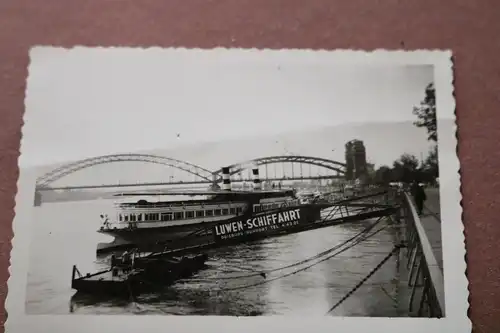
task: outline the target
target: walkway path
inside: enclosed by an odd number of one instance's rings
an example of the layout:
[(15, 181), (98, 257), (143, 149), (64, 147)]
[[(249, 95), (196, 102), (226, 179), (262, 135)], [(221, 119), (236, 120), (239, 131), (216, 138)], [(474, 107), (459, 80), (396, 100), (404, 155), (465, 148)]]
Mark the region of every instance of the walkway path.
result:
[(443, 270), (443, 264), (441, 234), (440, 206), (439, 189), (427, 189), (426, 191), (427, 199), (425, 203), (425, 207), (421, 221), (433, 249), (434, 254), (438, 263), (439, 267)]

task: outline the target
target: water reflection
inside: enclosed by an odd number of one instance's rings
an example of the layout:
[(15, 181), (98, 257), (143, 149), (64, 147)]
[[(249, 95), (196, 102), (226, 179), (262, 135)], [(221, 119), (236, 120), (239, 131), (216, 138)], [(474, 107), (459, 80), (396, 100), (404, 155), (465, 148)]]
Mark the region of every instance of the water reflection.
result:
[(264, 300), (256, 300), (249, 302), (248, 295), (241, 293), (223, 293), (202, 288), (198, 289), (194, 288), (177, 288), (166, 288), (150, 294), (144, 294), (127, 299), (125, 298), (113, 298), (84, 294), (77, 292), (71, 297), (69, 311), (71, 313), (94, 313), (94, 309), (107, 309), (106, 313), (110, 314), (115, 313), (120, 313), (124, 310), (134, 314), (156, 314), (179, 315), (225, 315), (248, 316), (257, 316), (265, 313), (266, 303)]

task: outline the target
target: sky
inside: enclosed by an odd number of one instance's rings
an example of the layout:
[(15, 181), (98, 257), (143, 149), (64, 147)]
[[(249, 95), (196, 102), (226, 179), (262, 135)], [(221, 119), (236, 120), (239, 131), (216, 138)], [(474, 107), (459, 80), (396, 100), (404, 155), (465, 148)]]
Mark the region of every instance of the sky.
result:
[[(426, 129), (416, 128), (410, 120), (406, 122), (393, 122), (361, 124), (346, 126), (320, 127), (308, 130), (290, 132), (256, 138), (248, 138), (196, 144), (170, 149), (157, 149), (139, 152), (174, 158), (192, 163), (212, 171), (218, 170), (222, 167), (251, 160), (257, 158), (272, 156), (292, 155), (313, 156), (345, 163), (345, 143), (353, 138), (361, 140), (365, 143), (368, 162), (377, 166), (390, 165), (404, 153), (411, 154), (418, 158), (425, 158), (432, 145), (427, 139)], [(171, 175), (175, 180), (191, 181), (196, 179), (187, 173), (156, 164), (142, 164), (134, 162), (100, 165), (74, 173), (53, 183), (52, 186), (84, 185), (148, 183), (161, 181), (168, 182)], [(279, 177), (284, 173), (288, 176), (292, 175), (291, 163), (275, 167), (272, 165), (268, 167), (269, 177), (276, 173)], [(310, 172), (308, 166), (303, 166), (303, 175), (316, 174), (326, 175), (326, 170), (313, 166)], [(57, 167), (51, 166), (40, 170), (41, 175)], [(300, 174), (300, 166), (295, 164), (293, 172), (296, 176)], [(251, 178), (249, 166), (243, 174), (247, 180)], [(441, 122), (441, 126), (453, 126), (453, 121)], [(265, 167), (260, 166), (261, 177), (265, 178)]]
[[(272, 142), (272, 137), (291, 133), (295, 136), (322, 128), (354, 128), (375, 123), (410, 123), (416, 119), (411, 110), (424, 98), (424, 89), (433, 79), (433, 67), (429, 65), (410, 65), (371, 61), (351, 62), (345, 57), (330, 56), (326, 54), (254, 51), (250, 52), (216, 50), (198, 51), (166, 49), (77, 48), (73, 49), (39, 47), (32, 50), (27, 89), (25, 123), (21, 150), (20, 167), (28, 167), (46, 165), (113, 153), (161, 150), (170, 152), (188, 150), (195, 146), (211, 142), (250, 141), (265, 138)], [(321, 138), (315, 136), (315, 140), (295, 140), (293, 144), (274, 145), (276, 153), (288, 150), (315, 151), (310, 145), (317, 145)], [(390, 147), (367, 142), (374, 163), (386, 164), (388, 157), (381, 158)], [(422, 152), (428, 144), (423, 130), (417, 135), (422, 142), (417, 150)], [(412, 140), (400, 140), (410, 145), (397, 150), (412, 150)], [(328, 146), (344, 147), (340, 138)], [(209, 153), (211, 148), (209, 143), (203, 151)], [(364, 130), (351, 133), (359, 137)], [(382, 131), (376, 135), (390, 137)], [(343, 150), (335, 147), (342, 158)]]

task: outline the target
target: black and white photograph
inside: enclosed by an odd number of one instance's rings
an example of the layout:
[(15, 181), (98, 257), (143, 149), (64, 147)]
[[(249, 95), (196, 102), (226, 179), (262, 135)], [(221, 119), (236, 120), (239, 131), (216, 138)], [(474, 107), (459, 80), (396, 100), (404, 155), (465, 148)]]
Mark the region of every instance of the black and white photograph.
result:
[(7, 327), (33, 332), (54, 330), (126, 332), (175, 325), (176, 332), (222, 328), (246, 331), (261, 330), (270, 325), (287, 329), (312, 327), (358, 331), (372, 327), (391, 331), (443, 331), (464, 332), (470, 329), (467, 313), (467, 286), (454, 103), (451, 51), (349, 51), (125, 48), (37, 47), (31, 49), (24, 121), (9, 290)]

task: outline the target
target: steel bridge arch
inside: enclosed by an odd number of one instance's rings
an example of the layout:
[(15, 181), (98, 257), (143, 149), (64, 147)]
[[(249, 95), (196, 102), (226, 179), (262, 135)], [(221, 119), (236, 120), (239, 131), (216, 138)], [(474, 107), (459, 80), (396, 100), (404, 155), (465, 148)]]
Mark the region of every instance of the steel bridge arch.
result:
[[(325, 168), (331, 170), (339, 172), (341, 174), (346, 174), (346, 164), (339, 162), (327, 159), (309, 156), (293, 155), (283, 155), (281, 156), (276, 156), (264, 157), (251, 160), (240, 163), (237, 163), (229, 166), (230, 170), (230, 175), (234, 175), (244, 170), (252, 165), (256, 165), (260, 166), (262, 165), (280, 163), (285, 162), (292, 163), (301, 163), (313, 165)], [(222, 182), (222, 168), (213, 173), (216, 178), (217, 182)]]
[(197, 176), (211, 182), (213, 181), (213, 172), (200, 166), (187, 162), (171, 158), (148, 154), (113, 154), (89, 158), (66, 164), (47, 173), (37, 179), (36, 186), (39, 187), (45, 187), (58, 180), (73, 173), (96, 165), (120, 162), (143, 162), (168, 166), (184, 171)]

